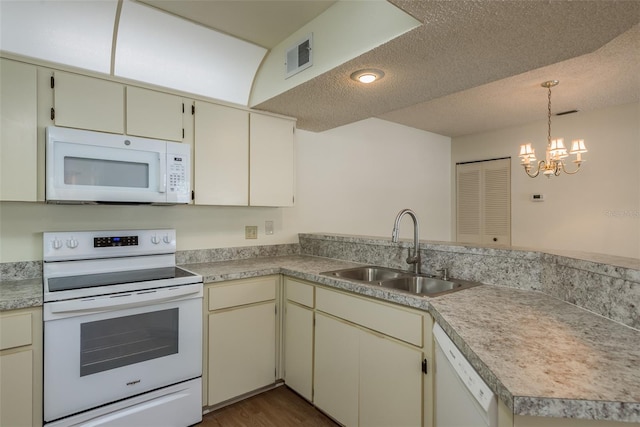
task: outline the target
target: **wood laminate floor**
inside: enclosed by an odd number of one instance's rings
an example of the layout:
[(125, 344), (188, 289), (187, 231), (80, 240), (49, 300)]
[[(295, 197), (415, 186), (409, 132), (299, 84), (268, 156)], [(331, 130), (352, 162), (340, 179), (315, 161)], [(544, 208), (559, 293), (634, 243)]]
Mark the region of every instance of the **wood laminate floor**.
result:
[(196, 425), (196, 427), (295, 427), (301, 426), (310, 427), (334, 427), (339, 426), (312, 405), (285, 386), (280, 386), (275, 389), (268, 391), (204, 415), (202, 423)]

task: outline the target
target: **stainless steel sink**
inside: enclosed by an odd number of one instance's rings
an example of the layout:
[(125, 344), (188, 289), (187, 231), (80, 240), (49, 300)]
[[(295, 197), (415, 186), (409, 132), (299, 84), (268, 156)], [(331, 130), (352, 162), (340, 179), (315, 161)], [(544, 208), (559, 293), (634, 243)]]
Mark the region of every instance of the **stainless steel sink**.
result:
[(342, 279), (377, 285), (387, 288), (418, 295), (436, 296), (461, 290), (480, 285), (480, 283), (466, 281), (458, 279), (443, 280), (425, 275), (417, 275), (410, 272), (383, 267), (373, 266), (364, 266), (339, 270), (324, 272), (320, 274)]
[(420, 276), (408, 276), (381, 282), (381, 286), (395, 289), (417, 294), (424, 294), (428, 295), (439, 294), (459, 289), (463, 287), (463, 284), (430, 277)]
[(392, 269), (383, 267), (371, 266), (366, 266), (364, 267), (358, 267), (333, 271), (321, 273), (322, 274), (340, 278), (365, 282), (381, 282), (386, 280), (398, 278), (408, 274), (406, 271)]

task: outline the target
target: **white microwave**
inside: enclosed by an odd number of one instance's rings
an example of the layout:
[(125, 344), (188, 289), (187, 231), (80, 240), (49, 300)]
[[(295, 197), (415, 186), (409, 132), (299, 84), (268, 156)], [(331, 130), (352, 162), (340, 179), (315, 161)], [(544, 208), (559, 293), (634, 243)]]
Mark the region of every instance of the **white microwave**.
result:
[(191, 198), (190, 179), (190, 145), (154, 139), (51, 126), (46, 128), (46, 175), (45, 198), (48, 203), (79, 203), (172, 204), (189, 203)]

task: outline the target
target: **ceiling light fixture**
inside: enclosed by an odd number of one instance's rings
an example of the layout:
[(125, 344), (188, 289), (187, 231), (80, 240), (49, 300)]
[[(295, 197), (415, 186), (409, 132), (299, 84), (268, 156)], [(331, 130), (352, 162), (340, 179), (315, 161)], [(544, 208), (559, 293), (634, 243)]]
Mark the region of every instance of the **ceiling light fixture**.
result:
[(363, 69), (355, 72), (350, 75), (351, 79), (363, 83), (368, 84), (380, 79), (385, 75), (383, 71), (376, 69)]
[[(583, 139), (577, 139), (572, 141), (571, 149), (568, 155), (562, 138), (555, 139), (551, 139), (551, 88), (559, 84), (558, 80), (550, 80), (540, 85), (548, 89), (548, 134), (545, 160), (540, 160), (537, 164), (536, 170), (532, 174), (532, 168), (531, 164), (536, 162), (535, 152), (530, 143), (524, 144), (520, 146), (520, 156), (522, 160), (522, 164), (528, 176), (534, 178), (538, 176), (540, 172), (549, 178), (553, 175), (559, 176), (562, 170), (568, 174), (574, 174), (578, 172), (582, 162), (581, 154), (588, 152)], [(574, 171), (570, 172), (566, 170), (566, 166), (564, 160), (570, 154), (575, 154), (577, 159), (572, 161), (578, 166)]]

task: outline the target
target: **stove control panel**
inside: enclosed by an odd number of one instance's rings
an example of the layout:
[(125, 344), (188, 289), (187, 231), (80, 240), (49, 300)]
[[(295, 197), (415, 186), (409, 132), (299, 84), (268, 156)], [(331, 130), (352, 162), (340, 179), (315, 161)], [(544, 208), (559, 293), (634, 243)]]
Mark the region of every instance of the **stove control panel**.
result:
[(129, 235), (127, 236), (120, 236), (98, 237), (94, 237), (94, 247), (100, 247), (123, 246), (138, 246), (138, 235)]
[(45, 262), (54, 261), (105, 258), (160, 254), (175, 254), (176, 248), (176, 232), (172, 229), (158, 229), (154, 230), (95, 231), (65, 232), (43, 232), (43, 258)]

